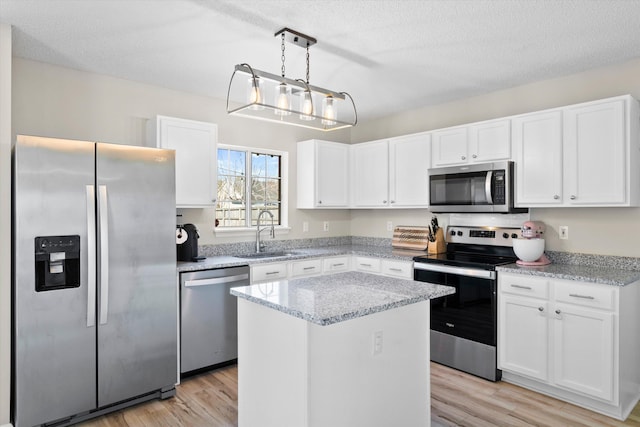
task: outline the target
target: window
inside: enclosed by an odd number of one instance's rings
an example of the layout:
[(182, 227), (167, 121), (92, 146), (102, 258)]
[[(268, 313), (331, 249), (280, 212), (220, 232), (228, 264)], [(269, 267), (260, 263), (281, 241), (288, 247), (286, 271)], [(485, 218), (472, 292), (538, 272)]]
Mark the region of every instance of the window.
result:
[[(219, 145), (217, 153), (218, 157), (217, 197), (216, 218), (219, 229), (244, 228), (256, 226), (258, 216), (264, 209), (273, 215), (275, 225), (286, 226), (286, 196), (287, 153), (269, 150), (244, 147)], [(261, 221), (271, 224), (271, 216), (263, 215)]]

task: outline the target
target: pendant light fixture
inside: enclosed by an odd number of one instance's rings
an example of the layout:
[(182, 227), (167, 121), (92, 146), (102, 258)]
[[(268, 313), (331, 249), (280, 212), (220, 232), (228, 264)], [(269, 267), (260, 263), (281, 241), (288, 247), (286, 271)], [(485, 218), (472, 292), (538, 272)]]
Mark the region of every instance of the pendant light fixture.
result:
[[(236, 65), (229, 84), (227, 99), (227, 112), (230, 114), (326, 131), (340, 129), (357, 125), (357, 113), (354, 101), (348, 93), (329, 90), (309, 84), (309, 47), (316, 43), (316, 39), (290, 29), (284, 28), (274, 34), (281, 37), (281, 75), (277, 75), (258, 70), (245, 63)], [(291, 79), (285, 76), (285, 41), (289, 42), (306, 49), (306, 79)]]

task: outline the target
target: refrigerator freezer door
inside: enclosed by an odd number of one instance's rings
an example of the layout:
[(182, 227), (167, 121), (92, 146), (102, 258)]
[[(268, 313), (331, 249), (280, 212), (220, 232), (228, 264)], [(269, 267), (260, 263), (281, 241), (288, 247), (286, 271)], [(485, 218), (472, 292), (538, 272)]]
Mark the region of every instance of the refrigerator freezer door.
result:
[[(108, 277), (108, 292), (104, 292), (106, 283), (99, 283), (98, 302), (98, 404), (101, 407), (152, 391), (173, 386), (177, 381), (177, 290), (175, 232), (175, 172), (173, 151), (108, 144), (97, 144), (96, 169), (98, 188), (105, 188), (98, 198), (98, 278)], [(108, 245), (103, 245), (104, 231), (108, 227)]]
[[(74, 414), (96, 408), (96, 338), (95, 319), (88, 318), (95, 307), (95, 299), (89, 301), (88, 286), (88, 238), (87, 227), (94, 215), (92, 199), (87, 197), (94, 183), (94, 143), (19, 136), (14, 149), (13, 181), (14, 189), (14, 313), (14, 396), (13, 403), (14, 423), (16, 427), (37, 425)], [(35, 291), (35, 238), (45, 236), (61, 236), (76, 235), (80, 237), (80, 286), (39, 292)], [(51, 274), (61, 271), (51, 269)]]

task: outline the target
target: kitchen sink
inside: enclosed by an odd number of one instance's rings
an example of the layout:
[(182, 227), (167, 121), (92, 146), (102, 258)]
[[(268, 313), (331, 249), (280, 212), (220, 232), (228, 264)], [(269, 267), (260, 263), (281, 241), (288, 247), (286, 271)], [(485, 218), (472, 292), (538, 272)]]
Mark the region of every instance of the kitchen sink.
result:
[(235, 255), (236, 258), (253, 259), (273, 258), (282, 257), (287, 257), (292, 256), (297, 254), (289, 251), (275, 251), (273, 252), (263, 252), (248, 254), (239, 255)]

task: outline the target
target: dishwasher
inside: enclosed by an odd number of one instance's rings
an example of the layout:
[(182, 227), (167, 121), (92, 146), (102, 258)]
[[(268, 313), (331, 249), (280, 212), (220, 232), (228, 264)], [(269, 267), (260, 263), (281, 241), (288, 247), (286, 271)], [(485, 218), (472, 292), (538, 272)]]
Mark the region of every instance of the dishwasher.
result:
[(185, 374), (237, 359), (237, 299), (230, 294), (230, 288), (249, 285), (249, 267), (245, 266), (185, 272), (180, 274), (181, 326), (181, 352), (180, 373)]

